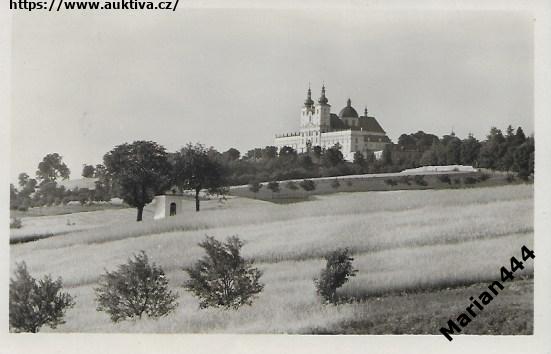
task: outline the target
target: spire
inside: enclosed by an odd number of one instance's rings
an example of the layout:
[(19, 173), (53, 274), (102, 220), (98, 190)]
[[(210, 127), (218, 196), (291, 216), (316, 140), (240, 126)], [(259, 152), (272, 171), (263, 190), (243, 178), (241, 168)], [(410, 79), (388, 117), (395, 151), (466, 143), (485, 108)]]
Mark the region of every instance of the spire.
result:
[(367, 105), (364, 110), (364, 114), (366, 118), (368, 116), (368, 112)]
[(318, 101), (321, 104), (327, 104), (328, 102), (328, 100), (325, 95), (325, 85), (323, 84), (322, 88), (321, 95)]
[(304, 103), (306, 107), (311, 107), (314, 103), (314, 102), (311, 98), (311, 93), (310, 82), (309, 85), (307, 93), (307, 98)]
[(351, 100), (352, 99), (348, 98), (347, 103), (347, 107), (351, 107)]

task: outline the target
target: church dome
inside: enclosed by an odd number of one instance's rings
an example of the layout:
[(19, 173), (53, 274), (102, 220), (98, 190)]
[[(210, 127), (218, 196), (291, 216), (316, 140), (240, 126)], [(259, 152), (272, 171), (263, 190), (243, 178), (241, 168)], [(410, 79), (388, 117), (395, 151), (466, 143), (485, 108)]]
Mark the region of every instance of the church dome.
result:
[(342, 109), (339, 113), (339, 118), (348, 118), (346, 117), (353, 118), (358, 118), (358, 114), (356, 110), (351, 106), (351, 101), (349, 98), (347, 101), (347, 106)]

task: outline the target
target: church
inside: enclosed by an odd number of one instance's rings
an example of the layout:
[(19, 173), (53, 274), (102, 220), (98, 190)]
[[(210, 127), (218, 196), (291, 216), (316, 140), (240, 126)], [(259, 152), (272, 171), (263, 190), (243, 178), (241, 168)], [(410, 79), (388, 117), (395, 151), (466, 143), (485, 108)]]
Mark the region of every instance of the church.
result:
[(317, 146), (328, 149), (338, 143), (341, 147), (341, 151), (346, 160), (352, 161), (355, 152), (360, 152), (366, 157), (368, 152), (372, 152), (378, 157), (386, 145), (391, 143), (385, 132), (375, 118), (369, 115), (366, 107), (363, 115), (359, 117), (349, 98), (345, 107), (341, 109), (338, 115), (331, 112), (331, 107), (325, 93), (325, 85), (322, 86), (321, 95), (316, 104), (311, 97), (311, 89), (308, 88), (307, 97), (301, 110), (300, 123), (300, 131), (275, 136), (275, 146), (279, 149), (285, 146), (291, 147), (298, 152), (305, 152), (310, 148)]

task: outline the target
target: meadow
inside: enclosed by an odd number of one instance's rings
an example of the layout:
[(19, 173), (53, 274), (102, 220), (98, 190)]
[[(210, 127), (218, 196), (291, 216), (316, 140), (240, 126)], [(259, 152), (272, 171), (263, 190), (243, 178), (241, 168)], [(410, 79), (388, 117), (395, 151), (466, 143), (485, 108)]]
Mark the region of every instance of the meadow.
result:
[[(342, 193), (318, 195), (305, 202), (285, 204), (235, 197), (222, 202), (215, 200), (202, 202), (202, 212), (195, 213), (192, 200), (184, 213), (166, 220), (152, 221), (152, 206), (146, 210), (144, 223), (135, 223), (135, 209), (119, 209), (25, 218), (19, 236), (42, 229), (42, 233), (65, 230), (56, 236), (32, 242), (11, 245), (11, 264), (25, 260), (33, 277), (48, 274), (62, 277), (66, 290), (76, 297), (76, 306), (67, 312), (66, 323), (54, 331), (63, 332), (294, 333), (352, 333), (356, 334), (437, 333), (441, 326), (469, 304), (468, 297), (479, 293), (491, 281), (499, 279), (499, 270), (513, 256), (519, 257), (522, 244), (533, 249), (533, 185), (526, 184), (484, 188)], [(261, 280), (266, 287), (253, 304), (237, 310), (199, 309), (198, 301), (181, 287), (187, 276), (182, 269), (202, 257), (202, 249), (197, 245), (207, 235), (222, 239), (235, 234), (246, 242), (242, 253), (264, 272)], [(158, 320), (145, 319), (112, 324), (107, 314), (95, 311), (94, 291), (98, 278), (106, 269), (111, 270), (141, 250), (145, 250), (152, 260), (164, 268), (172, 286), (179, 294), (179, 306), (175, 312)], [(525, 267), (496, 300), (469, 327), (466, 333), (529, 334), (533, 329), (533, 263), (527, 260)], [(313, 281), (324, 265), (324, 255), (338, 247), (349, 247), (358, 273), (338, 293), (350, 301), (336, 305), (323, 305), (316, 295)]]

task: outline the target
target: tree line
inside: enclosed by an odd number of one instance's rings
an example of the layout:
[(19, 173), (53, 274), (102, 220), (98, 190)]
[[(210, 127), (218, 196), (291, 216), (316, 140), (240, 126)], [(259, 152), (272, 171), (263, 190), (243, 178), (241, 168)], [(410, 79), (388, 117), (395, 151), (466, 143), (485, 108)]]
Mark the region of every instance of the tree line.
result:
[(359, 152), (355, 153), (353, 161), (346, 161), (338, 144), (328, 148), (313, 146), (305, 152), (298, 152), (290, 147), (284, 147), (279, 150), (274, 146), (253, 149), (244, 154), (233, 147), (221, 153), (212, 147), (208, 148), (200, 144), (188, 144), (176, 152), (167, 152), (163, 146), (151, 141), (137, 141), (116, 146), (103, 156), (103, 164), (83, 166), (82, 176), (95, 178), (95, 188), (68, 190), (56, 183), (61, 179), (68, 179), (70, 171), (58, 153), (47, 154), (39, 164), (34, 179), (24, 172), (19, 175), (18, 188), (10, 184), (10, 208), (25, 210), (30, 207), (66, 203), (73, 201), (84, 203), (108, 200), (117, 196), (138, 210), (137, 221), (141, 220), (144, 206), (151, 202), (155, 195), (171, 191), (175, 193), (190, 190), (194, 192), (196, 203), (196, 211), (200, 211), (200, 191), (212, 194), (224, 194), (227, 186), (248, 184), (252, 186), (265, 182), (370, 173), (397, 172), (404, 169), (430, 165), (451, 165), (458, 164), (516, 173), (520, 178), (527, 179), (534, 173), (534, 136), (527, 137), (521, 127), (515, 129), (510, 125), (504, 132), (492, 126), (485, 140), (480, 141), (472, 135), (462, 139), (451, 133), (440, 138), (435, 135), (421, 131), (400, 136), (397, 143), (387, 145), (378, 159), (370, 152), (365, 155)]

